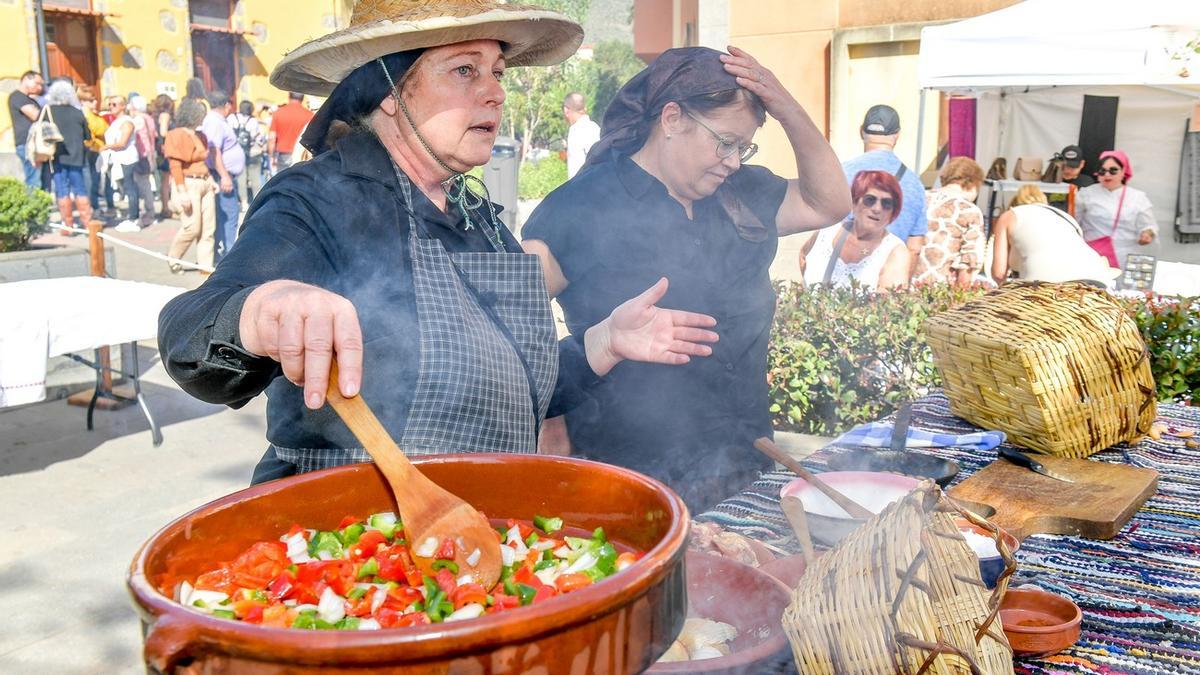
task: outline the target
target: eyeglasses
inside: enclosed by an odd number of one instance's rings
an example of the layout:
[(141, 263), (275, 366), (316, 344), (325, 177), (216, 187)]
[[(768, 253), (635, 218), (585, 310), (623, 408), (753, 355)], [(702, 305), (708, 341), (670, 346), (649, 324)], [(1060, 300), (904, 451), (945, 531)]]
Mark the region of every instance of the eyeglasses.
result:
[(1117, 175), (1123, 172), (1123, 169), (1120, 167), (1110, 167), (1106, 168), (1100, 168), (1097, 175), (1103, 175), (1107, 173), (1109, 175)]
[(109, 103), (108, 104), (108, 108), (113, 108), (120, 107), (120, 104), (116, 102), (111, 102)]
[(877, 201), (884, 210), (893, 210), (895, 203), (891, 197), (878, 198), (874, 195), (869, 194), (862, 197), (861, 201), (865, 207), (870, 208), (875, 207)]
[(719, 158), (724, 159), (738, 153), (739, 163), (745, 163), (757, 153), (759, 147), (754, 143), (739, 145), (736, 140), (718, 133), (694, 115), (688, 111), (688, 116), (712, 135), (717, 142), (716, 152)]

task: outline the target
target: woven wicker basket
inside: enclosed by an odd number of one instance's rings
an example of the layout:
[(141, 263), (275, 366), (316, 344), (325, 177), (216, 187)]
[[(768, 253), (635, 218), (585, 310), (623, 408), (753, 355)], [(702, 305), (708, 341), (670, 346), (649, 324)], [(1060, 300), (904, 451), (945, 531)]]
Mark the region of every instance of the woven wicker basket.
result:
[(1123, 441), (1131, 441), (1147, 433), (1156, 415), (1155, 388), (1147, 350), (1136, 324), (1106, 292), (1085, 284), (1012, 283), (956, 309), (930, 317), (925, 329), (953, 413), (981, 427), (1001, 430), (1017, 445), (1058, 456), (1083, 458)]
[[(932, 482), (926, 481), (904, 498), (856, 530), (829, 553), (818, 558), (802, 578), (782, 619), (798, 670), (806, 675), (903, 673), (909, 675), (936, 673), (940, 675), (1012, 673), (1012, 652), (997, 617), (999, 604), (1015, 566), (1012, 554), (993, 525), (954, 505)], [(964, 517), (990, 531), (1007, 565), (990, 597), (980, 579), (978, 560), (959, 532), (954, 516)]]

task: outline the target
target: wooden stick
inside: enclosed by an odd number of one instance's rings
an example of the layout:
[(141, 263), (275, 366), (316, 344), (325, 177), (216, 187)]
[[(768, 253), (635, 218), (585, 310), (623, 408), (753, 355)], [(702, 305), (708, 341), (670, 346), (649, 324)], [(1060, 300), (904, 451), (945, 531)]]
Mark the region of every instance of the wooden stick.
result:
[[(106, 265), (103, 242), (99, 235), (103, 227), (103, 223), (98, 220), (92, 220), (86, 224), (88, 235), (90, 266), (90, 275), (96, 277), (106, 277)], [(111, 355), (109, 346), (99, 347), (99, 364), (102, 369), (101, 374), (102, 381), (101, 392), (111, 392), (113, 384), (111, 366)]]
[(799, 542), (801, 550), (807, 565), (811, 565), (815, 559), (815, 551), (808, 527), (806, 514), (803, 504), (798, 498), (789, 495), (781, 498), (781, 507)]
[(754, 442), (754, 447), (767, 456), (786, 467), (811, 484), (833, 501), (853, 518), (863, 520), (870, 519), (876, 515), (822, 481), (802, 466), (788, 454), (784, 452), (770, 439), (763, 437)]

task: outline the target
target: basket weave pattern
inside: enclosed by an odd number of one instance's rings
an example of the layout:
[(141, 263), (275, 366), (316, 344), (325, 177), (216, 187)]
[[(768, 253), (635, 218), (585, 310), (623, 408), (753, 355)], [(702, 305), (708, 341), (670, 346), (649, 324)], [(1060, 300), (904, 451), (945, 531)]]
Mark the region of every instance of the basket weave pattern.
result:
[(1147, 433), (1156, 415), (1155, 389), (1147, 350), (1136, 324), (1105, 291), (1083, 284), (1012, 283), (958, 308), (931, 317), (926, 324), (927, 337), (953, 413), (981, 427), (1004, 431), (1012, 443), (1057, 456), (1083, 458), (1123, 441), (1131, 441)]
[[(907, 674), (1012, 673), (1012, 653), (996, 614), (1015, 564), (995, 527), (955, 507), (932, 482), (925, 483), (852, 533), (829, 553), (817, 559), (800, 581), (782, 618), (799, 672), (809, 675), (903, 673)], [(979, 577), (978, 560), (964, 540), (954, 519), (959, 514), (991, 530), (1009, 566), (990, 597)]]

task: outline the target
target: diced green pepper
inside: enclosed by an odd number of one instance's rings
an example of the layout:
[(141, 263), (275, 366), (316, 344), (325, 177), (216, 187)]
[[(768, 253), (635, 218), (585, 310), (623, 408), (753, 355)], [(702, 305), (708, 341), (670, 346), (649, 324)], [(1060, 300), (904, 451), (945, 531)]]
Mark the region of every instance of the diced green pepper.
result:
[(357, 630), (361, 621), (358, 617), (346, 616), (333, 626), (339, 630)]
[(356, 587), (350, 591), (347, 595), (348, 599), (356, 600), (361, 598), (365, 596), (368, 591), (368, 589), (364, 587)]
[(400, 519), (396, 518), (394, 522), (387, 522), (390, 520), (382, 514), (373, 514), (368, 520), (368, 524), (372, 527), (379, 530), (387, 539), (391, 540), (402, 527)]
[(425, 612), (432, 622), (439, 622), (443, 620), (443, 612), (445, 596), (444, 592), (439, 589), (431, 596), (427, 598)]
[(542, 559), (544, 561), (555, 561), (556, 558), (552, 549), (548, 549), (543, 552)]
[(379, 567), (376, 558), (372, 557), (367, 560), (358, 571), (357, 579), (360, 580), (379, 574)]
[(196, 607), (203, 609), (207, 609), (209, 604), (202, 600), (195, 600), (192, 604)]
[(534, 516), (533, 521), (534, 526), (539, 529), (548, 534), (563, 529), (563, 522), (561, 518), (555, 517)]
[(593, 532), (592, 536), (592, 540), (598, 542), (602, 544), (607, 542), (606, 534), (603, 527), (597, 527)]
[(298, 565), (294, 564), (288, 566), (287, 570), (293, 574), (299, 573), (298, 572)]
[(315, 614), (306, 613), (302, 613), (293, 621), (292, 628), (303, 629), (316, 629), (316, 624), (317, 620)]
[(250, 599), (256, 602), (268, 603), (270, 599), (266, 592), (262, 590), (255, 590), (251, 593), (251, 597)]
[(486, 606), (490, 607), (494, 605), (494, 600), (493, 595), (489, 594), (486, 597)]
[(423, 612), (425, 609), (425, 605), (423, 601), (417, 601), (411, 605), (413, 612)]
[(517, 596), (517, 589), (516, 585), (511, 578), (504, 580), (503, 584), (504, 590), (507, 595), (513, 596)]
[(522, 606), (531, 604), (537, 593), (537, 588), (521, 583), (517, 585), (517, 595)]
[(572, 551), (578, 551), (585, 550), (593, 546), (593, 540), (570, 536), (566, 536), (564, 540)]
[(535, 572), (555, 567), (559, 563), (554, 560), (542, 560), (535, 564), (534, 569)]
[(453, 574), (458, 574), (459, 570), (458, 564), (453, 561), (447, 560), (435, 560), (432, 564), (432, 568), (434, 571), (438, 571), (442, 569), (448, 569)]
[(236, 619), (236, 616), (233, 611), (220, 609), (212, 611), (212, 615), (216, 617), (228, 619)]
[(527, 547), (532, 547), (539, 539), (537, 532), (533, 532), (523, 541)]
[(332, 532), (320, 531), (313, 538), (309, 545), (309, 555), (313, 557), (319, 557), (319, 553), (324, 552), (332, 559), (337, 559), (343, 557), (344, 549), (341, 541), (336, 533)]
[(349, 546), (358, 542), (366, 528), (360, 523), (354, 523), (343, 529), (340, 534), (340, 538), (344, 546)]
[(614, 546), (610, 543), (604, 543), (597, 552), (598, 561), (594, 567), (606, 576), (615, 573), (615, 565), (618, 554)]

